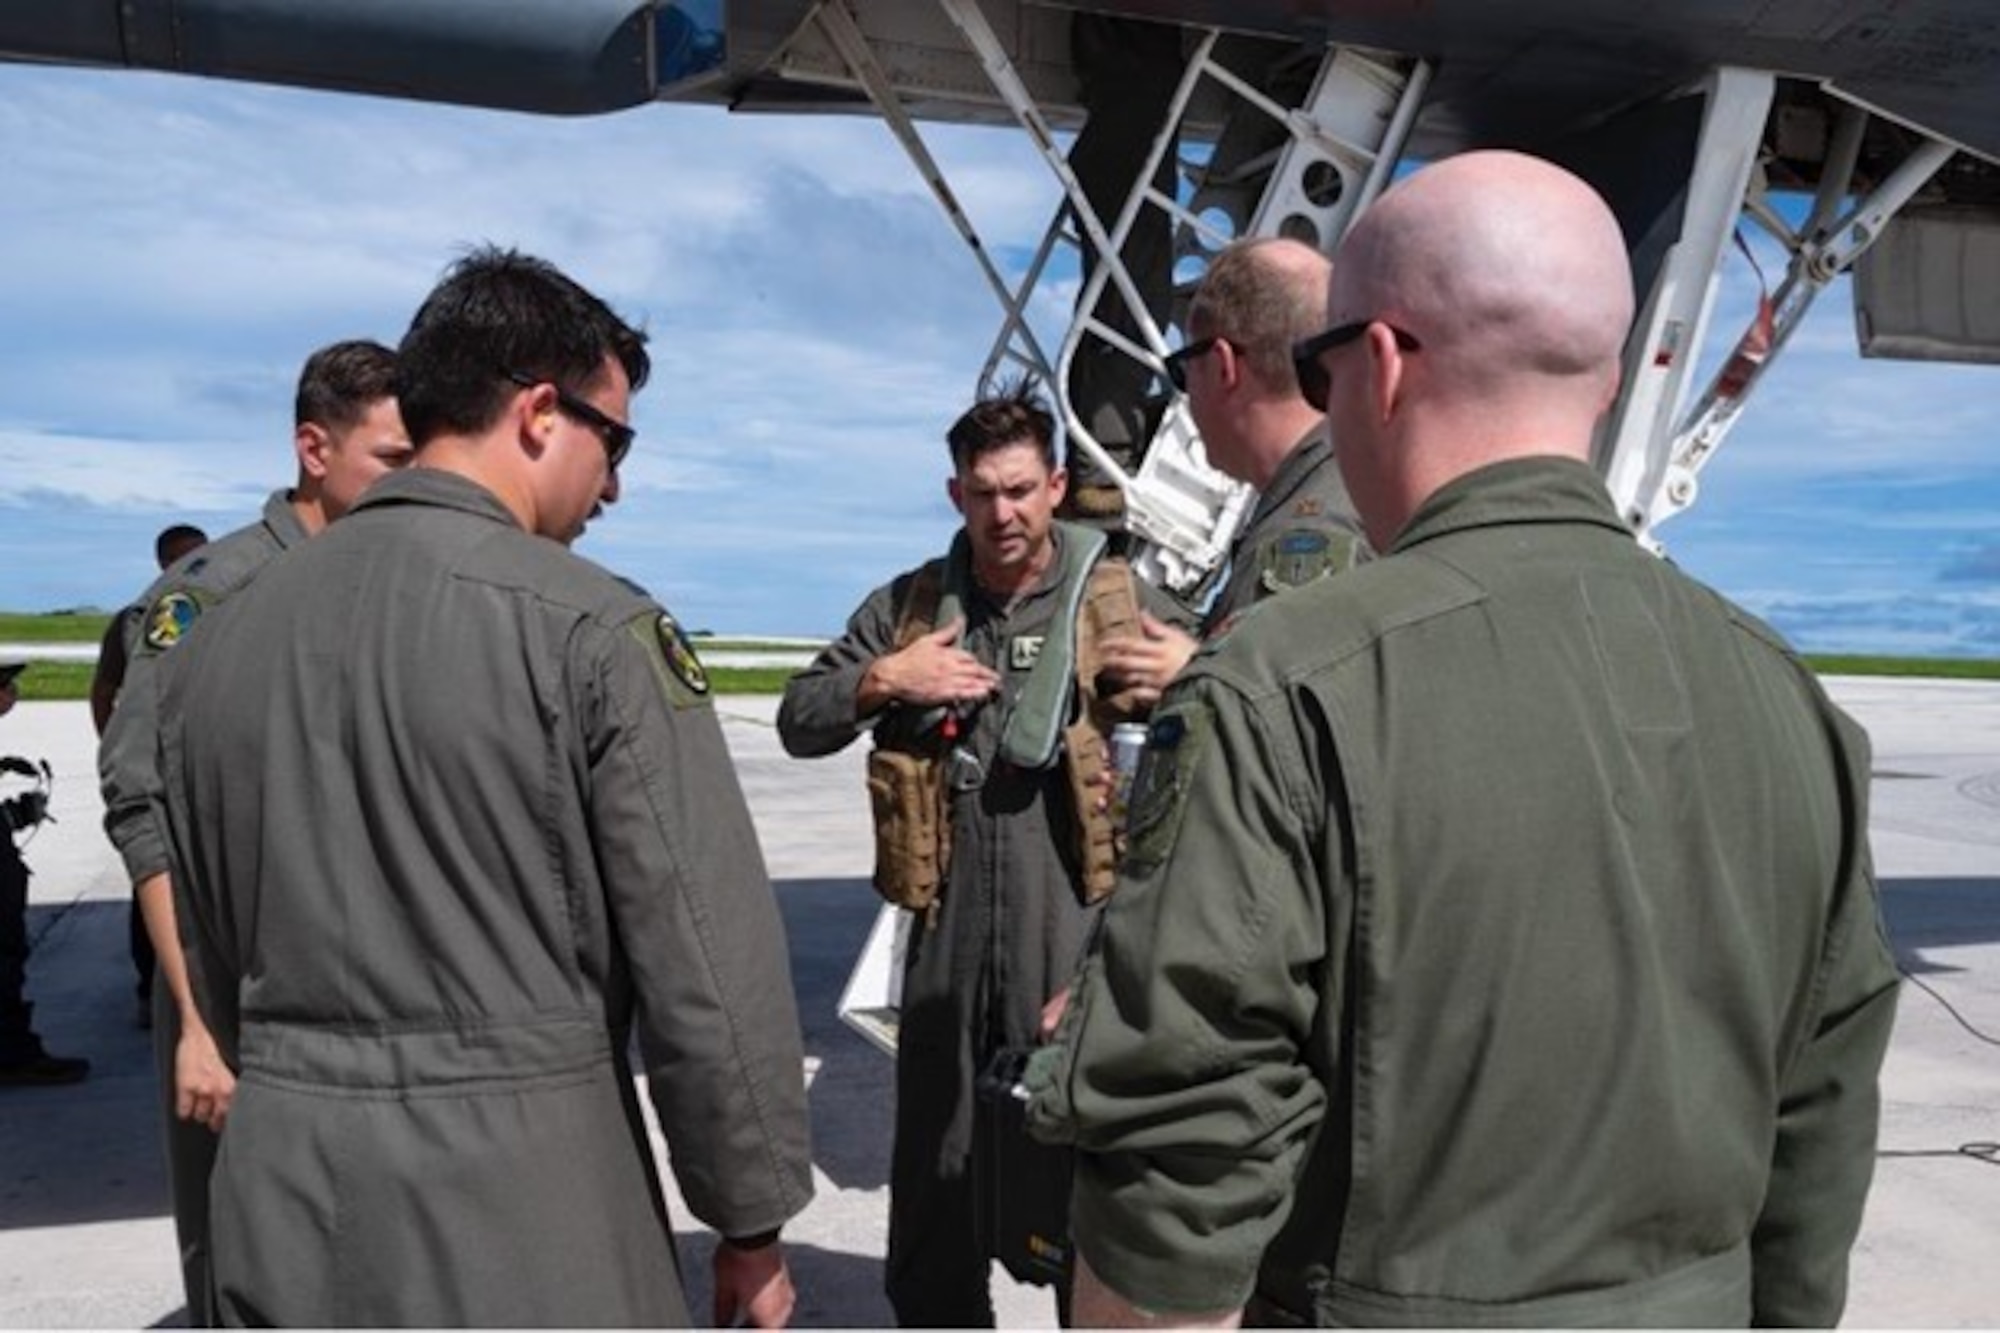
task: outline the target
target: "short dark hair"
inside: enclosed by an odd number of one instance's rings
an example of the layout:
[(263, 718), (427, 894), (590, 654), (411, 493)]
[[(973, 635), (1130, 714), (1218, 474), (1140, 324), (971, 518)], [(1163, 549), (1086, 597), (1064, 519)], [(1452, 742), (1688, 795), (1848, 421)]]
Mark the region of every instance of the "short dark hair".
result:
[(1053, 416), (1032, 381), (1002, 387), (990, 396), (982, 397), (953, 423), (946, 437), (955, 469), (964, 467), (986, 452), (1029, 439), (1037, 445), (1051, 474), (1057, 470)]
[(178, 523), (166, 527), (157, 535), (155, 543), (156, 561), (163, 569), (182, 553), (206, 544), (208, 540), (207, 534), (200, 528), (190, 524)]
[(373, 405), (395, 394), (396, 356), (391, 350), (377, 341), (361, 339), (336, 342), (311, 353), (301, 371), (295, 401), (295, 427), (311, 423), (333, 430), (344, 430), (357, 424)]
[(620, 363), (634, 392), (643, 385), (651, 369), (643, 332), (622, 321), (605, 303), (544, 260), (499, 247), (481, 245), (457, 261), (420, 307), (398, 349), (397, 394), (404, 424), (417, 447), (442, 434), (477, 434), (490, 428), (517, 387), (507, 379), (512, 373), (547, 381), (569, 392), (581, 392), (600, 378), (607, 356)]

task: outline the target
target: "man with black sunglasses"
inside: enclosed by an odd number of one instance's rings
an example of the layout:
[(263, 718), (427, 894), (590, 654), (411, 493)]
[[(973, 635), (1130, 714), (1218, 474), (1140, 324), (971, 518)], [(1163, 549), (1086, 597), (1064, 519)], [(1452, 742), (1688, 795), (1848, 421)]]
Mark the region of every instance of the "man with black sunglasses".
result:
[[(1347, 570), (1368, 556), (1318, 408), (1303, 399), (1292, 356), (1295, 343), (1323, 324), (1328, 261), (1311, 247), (1287, 238), (1238, 241), (1215, 256), (1194, 296), (1186, 323), (1191, 341), (1165, 359), (1169, 379), (1187, 398), (1209, 460), (1217, 469), (1258, 489), (1257, 504), (1231, 543), (1226, 580), (1203, 615), (1202, 638), (1218, 635), (1249, 607), (1271, 596)], [(1149, 620), (1143, 633), (1107, 646), (1107, 666), (1117, 679), (1154, 699), (1193, 654), (1198, 640), (1165, 624)]]
[(1875, 1157), (1878, 1087), (1898, 986), (1868, 853), (1868, 740), (1776, 633), (1638, 546), (1590, 462), (1594, 428), (1615, 398), (1635, 301), (1624, 239), (1606, 203), (1568, 171), (1516, 153), (1479, 151), (1414, 172), (1362, 214), (1335, 256), (1325, 336), (1303, 350), (1322, 370), (1341, 466), (1379, 559), (1287, 598), (1284, 615), (1255, 615), (1191, 665), (1160, 705), (1131, 799), (1131, 846), (1052, 1068), (1037, 1071), (1036, 1123), (1077, 1148), (1078, 1323), (1251, 1322), (1428, 1326), (1834, 1326)]
[(547, 262), (489, 247), (461, 259), (424, 303), (398, 349), (398, 396), (417, 452), (412, 467), (376, 486), (332, 532), (277, 561), (174, 656), (165, 673), (161, 751), (178, 892), (199, 999), (239, 1080), (211, 1190), (216, 1298), (224, 1321), (314, 1326), (685, 1326), (691, 1322), (630, 1060), (635, 1044), (688, 1208), (715, 1231), (713, 1325), (782, 1326), (794, 1301), (778, 1231), (811, 1197), (801, 1040), (781, 920), (700, 665), (675, 621), (651, 598), (566, 548), (617, 494), (632, 396), (650, 370), (641, 334)]

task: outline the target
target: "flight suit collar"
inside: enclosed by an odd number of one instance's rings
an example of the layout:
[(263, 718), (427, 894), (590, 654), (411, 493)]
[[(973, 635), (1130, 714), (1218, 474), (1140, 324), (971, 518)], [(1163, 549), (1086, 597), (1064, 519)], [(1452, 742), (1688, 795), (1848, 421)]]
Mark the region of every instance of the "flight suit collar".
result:
[(487, 518), (518, 528), (519, 522), (495, 494), (463, 475), (440, 468), (410, 467), (386, 475), (372, 484), (356, 506), (356, 511), (398, 504), (417, 504), (452, 509)]
[(289, 549), (306, 541), (311, 535), (305, 527), (292, 503), (292, 492), (286, 488), (271, 492), (265, 503), (262, 513), (262, 522), (282, 549)]
[(1630, 536), (1630, 529), (1619, 519), (1603, 483), (1588, 465), (1570, 458), (1543, 456), (1502, 461), (1470, 472), (1441, 487), (1426, 500), (1390, 546), (1393, 554), (1449, 534), (1479, 527), (1533, 523), (1593, 524)]
[(1317, 472), (1321, 466), (1335, 466), (1328, 437), (1324, 429), (1317, 426), (1296, 444), (1280, 463), (1269, 483), (1261, 492), (1250, 519), (1239, 532), (1247, 532), (1291, 502), (1295, 495)]

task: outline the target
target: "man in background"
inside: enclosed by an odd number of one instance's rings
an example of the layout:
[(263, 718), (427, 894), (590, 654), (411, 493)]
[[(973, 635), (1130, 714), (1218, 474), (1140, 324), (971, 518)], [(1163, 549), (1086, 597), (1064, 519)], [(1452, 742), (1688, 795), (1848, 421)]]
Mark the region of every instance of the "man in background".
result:
[[(26, 921), (29, 872), (15, 842), (15, 833), (35, 827), (46, 816), (45, 792), (32, 788), (0, 803), (0, 1086), (26, 1086), (76, 1083), (88, 1077), (90, 1065), (86, 1058), (58, 1056), (47, 1051), (32, 1026), (32, 1006), (25, 999), (25, 968), (30, 953)], [(26, 663), (0, 663), (0, 716), (8, 714), (19, 700), (17, 680)], [(0, 762), (9, 773), (26, 777), (37, 771), (27, 761), (10, 756)]]
[(261, 574), (269, 563), (345, 514), (374, 480), (407, 462), (411, 452), (394, 397), (395, 355), (380, 343), (353, 339), (318, 349), (303, 364), (295, 399), (295, 484), (268, 497), (260, 519), (182, 557), (149, 589), (116, 709), (99, 745), (99, 765), (107, 833), (126, 864), (144, 926), (157, 957), (155, 1051), (160, 1069), (175, 1220), (191, 1325), (212, 1324), (206, 1223), (209, 1173), (236, 1083), (189, 988), (159, 817), (157, 668), (210, 613)]
[[(1294, 344), (1323, 325), (1329, 262), (1312, 247), (1290, 239), (1267, 238), (1238, 241), (1215, 256), (1195, 293), (1186, 323), (1190, 341), (1167, 358), (1168, 377), (1187, 398), (1207, 456), (1216, 468), (1259, 492), (1251, 514), (1231, 542), (1225, 582), (1203, 616), (1201, 639), (1213, 638), (1256, 602), (1353, 567), (1368, 554), (1318, 409), (1302, 397), (1290, 354)], [(1141, 633), (1106, 645), (1106, 665), (1114, 678), (1153, 701), (1186, 663), (1199, 643), (1195, 636), (1149, 616)]]
[(1135, 785), (1122, 881), (1031, 1111), (1042, 1131), (1077, 1144), (1078, 1322), (1253, 1322), (1696, 1326), (1837, 1324), (1874, 1158), (1880, 1076), (1898, 977), (1883, 937), (1867, 840), (1867, 739), (1773, 631), (1638, 547), (1589, 462), (1595, 425), (1615, 398), (1634, 301), (1623, 237), (1605, 202), (1572, 174), (1516, 153), (1453, 157), (1404, 179), (1361, 216), (1335, 256), (1325, 329), (1296, 348), (1303, 387), (1326, 410), (1346, 482), (1379, 560), (1287, 595), (1278, 614), (1252, 614), (1194, 661), (1161, 703)]
[[(111, 618), (101, 639), (90, 688), (90, 702), (94, 727), (100, 739), (108, 727), (111, 715), (126, 674), (130, 639), (136, 638), (145, 609), (144, 603), (132, 603)], [(162, 530), (156, 537), (155, 550), (157, 569), (162, 573), (178, 560), (207, 543), (208, 537), (201, 528), (187, 524), (174, 524)]]

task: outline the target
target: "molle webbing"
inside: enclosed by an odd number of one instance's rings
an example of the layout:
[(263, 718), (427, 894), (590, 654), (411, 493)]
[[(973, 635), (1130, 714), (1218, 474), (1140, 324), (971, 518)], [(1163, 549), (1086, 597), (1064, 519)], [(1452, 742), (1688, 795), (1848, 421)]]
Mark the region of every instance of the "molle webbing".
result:
[(1098, 782), (1108, 760), (1108, 737), (1115, 724), (1136, 717), (1138, 710), (1129, 694), (1101, 695), (1099, 689), (1103, 642), (1116, 637), (1138, 637), (1143, 631), (1129, 567), (1122, 559), (1104, 559), (1092, 566), (1076, 627), (1076, 718), (1064, 729), (1065, 768), (1078, 835), (1078, 890), (1086, 905), (1109, 895), (1116, 883), (1116, 830), (1109, 812), (1099, 807), (1105, 792)]

